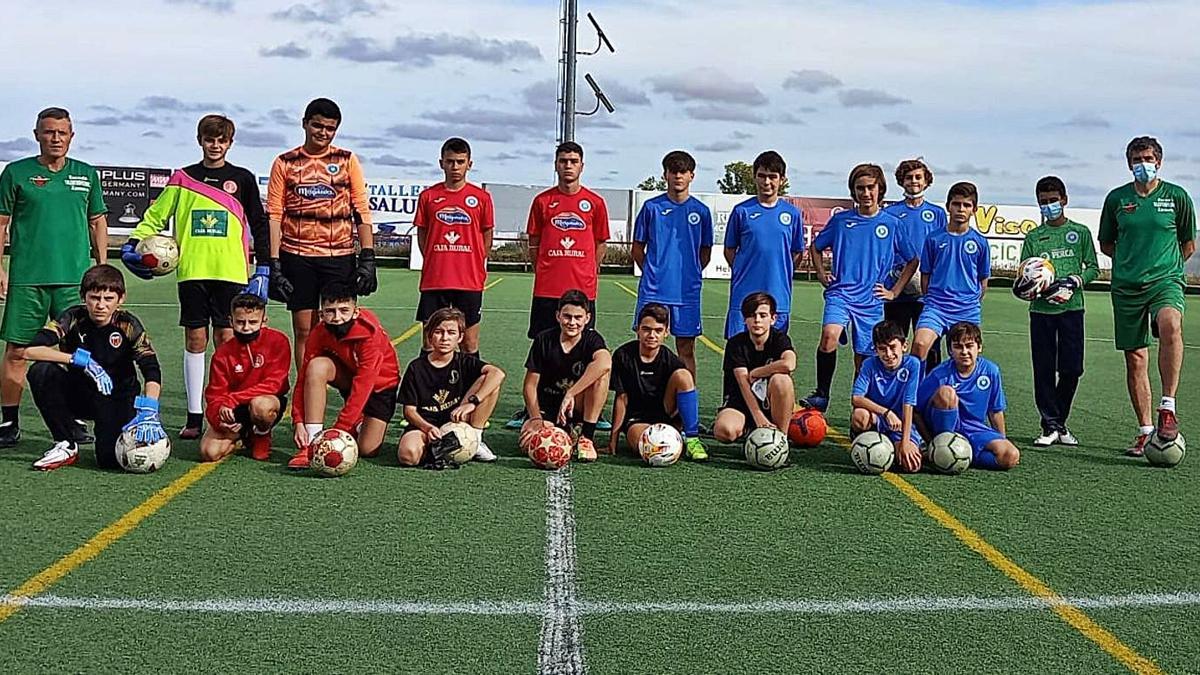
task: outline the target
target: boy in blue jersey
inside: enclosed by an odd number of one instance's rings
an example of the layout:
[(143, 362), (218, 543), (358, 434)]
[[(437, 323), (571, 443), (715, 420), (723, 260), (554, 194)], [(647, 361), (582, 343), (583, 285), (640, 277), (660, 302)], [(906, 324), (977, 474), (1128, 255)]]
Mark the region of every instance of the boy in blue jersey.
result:
[(690, 195), (690, 185), (695, 175), (696, 161), (690, 154), (679, 150), (668, 153), (662, 160), (663, 176), (667, 186), (666, 192), (644, 203), (635, 221), (631, 255), (642, 270), (634, 316), (640, 316), (642, 308), (652, 301), (666, 306), (670, 313), (670, 332), (675, 337), (678, 355), (694, 378), (696, 373), (695, 340), (702, 332), (701, 307), (702, 271), (709, 263), (713, 238), (712, 214), (708, 207)]
[[(847, 342), (847, 332), (852, 332), (856, 376), (863, 360), (873, 353), (872, 330), (884, 318), (883, 301), (895, 298), (915, 271), (917, 254), (907, 246), (907, 240), (901, 236), (900, 223), (896, 218), (881, 210), (881, 201), (886, 192), (886, 183), (882, 169), (874, 164), (860, 164), (851, 171), (847, 185), (856, 205), (855, 209), (837, 212), (814, 239), (809, 255), (819, 280), (825, 286), (823, 328), (816, 356), (816, 388), (801, 404), (824, 412), (828, 406), (830, 388), (836, 368), (838, 344)], [(909, 259), (900, 277), (888, 285), (883, 286), (896, 257)], [(832, 249), (833, 270), (826, 269), (822, 253)]]
[(853, 385), (852, 398), (851, 433), (856, 435), (866, 431), (876, 431), (888, 437), (894, 444), (898, 469), (905, 472), (919, 472), (922, 462), (921, 448), (922, 441), (914, 421), (913, 409), (916, 404), (922, 364), (915, 356), (905, 354), (907, 346), (904, 332), (900, 325), (890, 320), (885, 320), (874, 326), (873, 339), (875, 354), (864, 362)]
[(980, 325), (982, 302), (991, 270), (989, 242), (969, 224), (978, 204), (978, 194), (975, 186), (967, 181), (953, 184), (947, 195), (949, 222), (947, 230), (928, 235), (921, 251), (920, 263), (922, 292), (925, 297), (925, 304), (917, 324), (912, 353), (924, 362), (933, 342), (955, 323), (964, 322)]
[(796, 207), (780, 199), (781, 187), (786, 175), (786, 163), (776, 151), (767, 151), (760, 154), (752, 164), (757, 195), (735, 206), (729, 216), (723, 244), (725, 258), (732, 270), (732, 276), (725, 334), (727, 340), (744, 331), (746, 326), (739, 311), (743, 300), (752, 293), (764, 292), (776, 299), (777, 307), (776, 330), (786, 333), (789, 327), (794, 269), (805, 248), (802, 215)]
[(1006, 436), (1005, 413), (1006, 403), (999, 365), (979, 355), (983, 347), (980, 326), (969, 322), (958, 322), (951, 327), (947, 335), (951, 358), (929, 372), (918, 389), (917, 406), (924, 427), (930, 436), (949, 431), (964, 435), (971, 444), (973, 455), (971, 467), (1006, 471), (1017, 465), (1020, 458), (1019, 450)]
[[(883, 209), (900, 220), (902, 232), (918, 255), (923, 249), (925, 239), (932, 233), (943, 231), (947, 228), (948, 216), (942, 207), (925, 200), (924, 194), (934, 181), (933, 172), (921, 158), (902, 160), (894, 173), (897, 181), (904, 191), (904, 199)], [(897, 322), (908, 338), (910, 330), (915, 331), (923, 305), (919, 279), (915, 274), (896, 298), (883, 304), (885, 319)], [(935, 342), (926, 357), (926, 366), (931, 367), (940, 362), (940, 342)], [(895, 282), (908, 262), (898, 255), (888, 281)]]

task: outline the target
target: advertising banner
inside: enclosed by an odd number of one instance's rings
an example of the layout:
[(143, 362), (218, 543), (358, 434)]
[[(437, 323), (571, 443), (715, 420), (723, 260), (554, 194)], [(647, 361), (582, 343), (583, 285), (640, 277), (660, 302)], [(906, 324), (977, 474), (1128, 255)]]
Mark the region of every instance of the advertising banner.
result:
[[(173, 170), (156, 168), (130, 167), (96, 166), (100, 179), (104, 200), (108, 209), (108, 229), (110, 233), (127, 236), (140, 221), (149, 205), (160, 195)], [(173, 235), (174, 226), (172, 222), (164, 232)]]

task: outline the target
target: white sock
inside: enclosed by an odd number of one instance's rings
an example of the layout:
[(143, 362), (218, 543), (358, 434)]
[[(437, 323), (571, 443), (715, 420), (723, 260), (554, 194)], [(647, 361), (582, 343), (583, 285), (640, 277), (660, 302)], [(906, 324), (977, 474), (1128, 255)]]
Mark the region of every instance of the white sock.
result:
[(314, 437), (323, 429), (323, 425), (319, 423), (315, 424), (305, 423), (304, 426), (307, 433), (310, 439)]
[(1139, 434), (1146, 435), (1154, 432), (1156, 428), (1152, 425), (1146, 425), (1144, 426), (1139, 426)]
[(1159, 408), (1162, 409), (1167, 410), (1174, 413), (1176, 410), (1175, 401), (1175, 397), (1162, 396)]
[(199, 414), (203, 411), (203, 395), (206, 366), (206, 353), (193, 353), (184, 351), (184, 379), (187, 401), (187, 412)]

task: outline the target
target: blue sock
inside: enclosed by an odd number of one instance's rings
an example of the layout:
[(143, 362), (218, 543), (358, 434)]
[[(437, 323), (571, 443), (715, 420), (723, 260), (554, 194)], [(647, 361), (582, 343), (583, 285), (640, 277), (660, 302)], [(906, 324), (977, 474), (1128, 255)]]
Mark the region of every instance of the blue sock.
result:
[(959, 412), (957, 407), (950, 409), (945, 409), (934, 407), (930, 411), (930, 419), (928, 420), (934, 434), (938, 434), (949, 431), (954, 431), (957, 429), (959, 420)]
[(683, 422), (684, 428), (684, 437), (689, 438), (699, 437), (699, 429), (698, 392), (694, 389), (690, 391), (676, 392), (676, 404), (677, 410)]
[(984, 449), (975, 454), (971, 463), (971, 467), (992, 470), (1004, 470), (998, 463), (996, 456), (992, 451)]

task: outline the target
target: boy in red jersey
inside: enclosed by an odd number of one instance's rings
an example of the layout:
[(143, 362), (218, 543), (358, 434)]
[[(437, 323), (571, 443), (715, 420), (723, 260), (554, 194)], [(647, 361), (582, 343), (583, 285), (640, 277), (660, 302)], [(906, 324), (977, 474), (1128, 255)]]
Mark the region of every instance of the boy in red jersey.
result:
[(286, 407), (291, 363), (291, 345), (285, 333), (266, 326), (266, 301), (250, 292), (234, 296), (230, 306), (230, 317), (234, 338), (219, 345), (212, 356), (208, 385), (204, 392), (205, 412), (209, 425), (200, 442), (200, 456), (203, 461), (217, 461), (235, 451), (239, 442), (250, 449), (252, 458), (261, 462), (269, 459), (271, 444), (271, 431), (281, 418)]
[(355, 290), (350, 284), (334, 282), (327, 285), (322, 291), (320, 314), (321, 322), (312, 331), (306, 344), (293, 397), (292, 417), (295, 426), (294, 439), (299, 450), (287, 464), (290, 469), (308, 468), (310, 457), (309, 441), (324, 428), (327, 386), (331, 385), (341, 393), (345, 403), (332, 426), (355, 435), (360, 456), (370, 457), (377, 453), (396, 408), (400, 371), (396, 354), (389, 337), (374, 314), (358, 306)]
[(465, 354), (478, 354), (483, 289), (487, 275), (487, 259), (492, 245), (494, 212), (490, 194), (480, 187), (467, 182), (467, 174), (472, 166), (470, 145), (463, 139), (455, 137), (447, 140), (442, 147), (439, 162), (445, 177), (443, 182), (425, 189), (419, 197), (414, 223), (418, 230), (418, 246), (424, 259), (420, 285), (421, 294), (416, 319), (424, 323), (438, 309), (453, 307), (462, 311), (466, 318), (466, 328), (461, 347)]

